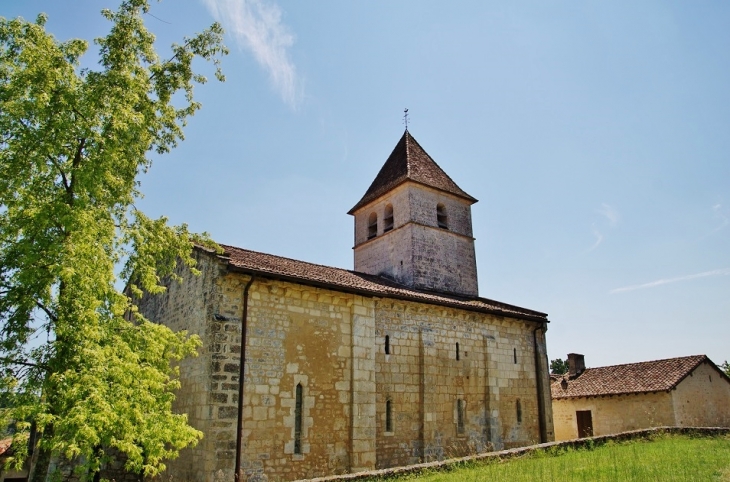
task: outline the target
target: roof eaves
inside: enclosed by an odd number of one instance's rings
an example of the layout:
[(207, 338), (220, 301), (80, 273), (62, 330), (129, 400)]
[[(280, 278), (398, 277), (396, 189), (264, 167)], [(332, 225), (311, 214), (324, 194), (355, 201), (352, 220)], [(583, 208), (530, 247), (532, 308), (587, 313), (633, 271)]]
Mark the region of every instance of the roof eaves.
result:
[(258, 276), (265, 278), (301, 284), (309, 286), (327, 289), (369, 297), (388, 298), (422, 303), (439, 306), (445, 306), (462, 310), (515, 318), (530, 322), (549, 323), (547, 315), (538, 316), (525, 313), (509, 312), (465, 304), (456, 303), (394, 293), (384, 293), (362, 288), (350, 287), (335, 283), (331, 283), (294, 276), (287, 275), (249, 268), (237, 266), (229, 261), (228, 266), (229, 271)]
[(550, 397), (555, 400), (564, 399), (592, 398), (607, 397), (623, 395), (636, 395), (647, 394), (652, 393), (671, 392), (673, 388), (657, 390), (642, 390), (628, 391), (605, 393), (584, 394), (576, 395), (567, 395), (552, 396)]
[(477, 203), (479, 200), (465, 193), (467, 195), (462, 195), (427, 184), (407, 177), (404, 177), (393, 184), (382, 187), (368, 196), (364, 196), (347, 214), (352, 215), (357, 211), (380, 198), (387, 193), (408, 182), (420, 185), (467, 201), (471, 204)]
[(394, 183), (386, 185), (380, 188), (369, 195), (365, 195), (356, 205), (347, 212), (347, 214), (352, 215), (361, 208), (375, 201), (381, 197), (388, 192), (392, 191), (399, 186), (409, 181), (414, 182), (406, 177), (404, 177)]
[(702, 355), (702, 358), (700, 358), (693, 368), (687, 371), (672, 387), (672, 389), (676, 388), (683, 380), (703, 363), (707, 362), (714, 369), (730, 384), (730, 377), (708, 357), (706, 355)]
[(534, 310), (529, 309), (510, 304), (482, 297), (477, 297), (477, 299), (488, 303), (497, 305), (502, 306), (509, 309), (521, 310), (532, 313), (536, 316), (543, 317), (547, 320), (548, 314)]
[(707, 359), (707, 360), (716, 370), (729, 384), (730, 382), (730, 377), (727, 373), (708, 358)]
[(707, 355), (702, 355), (692, 367), (686, 370), (684, 374), (680, 377), (670, 386), (670, 390), (674, 389), (701, 364), (708, 360)]

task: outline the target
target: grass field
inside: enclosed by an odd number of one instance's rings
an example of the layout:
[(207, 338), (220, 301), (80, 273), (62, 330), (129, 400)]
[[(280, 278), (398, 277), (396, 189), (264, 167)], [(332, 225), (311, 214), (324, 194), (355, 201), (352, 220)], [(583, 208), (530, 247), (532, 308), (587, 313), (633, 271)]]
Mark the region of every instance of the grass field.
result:
[(483, 463), (441, 472), (435, 472), (409, 476), (390, 480), (396, 481), (416, 479), (427, 482), (463, 482), (489, 480), (500, 481), (557, 481), (717, 481), (730, 482), (730, 435), (713, 437), (697, 437), (682, 435), (658, 435), (648, 439), (616, 443), (611, 442), (591, 448), (579, 449), (563, 449), (535, 453), (518, 458)]

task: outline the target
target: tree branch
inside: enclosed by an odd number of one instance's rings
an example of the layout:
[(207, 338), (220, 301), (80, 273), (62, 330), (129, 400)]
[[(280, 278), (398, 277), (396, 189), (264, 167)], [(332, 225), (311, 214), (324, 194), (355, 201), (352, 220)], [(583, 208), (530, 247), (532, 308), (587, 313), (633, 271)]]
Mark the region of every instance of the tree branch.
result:
[[(178, 54), (177, 52), (169, 59), (159, 64), (161, 68), (161, 69), (154, 72), (149, 76), (148, 80), (151, 81), (157, 76), (157, 74), (164, 70), (162, 67), (164, 67), (171, 63), (171, 62), (177, 58)], [(187, 48), (189, 46), (190, 42), (189, 40), (184, 43), (183, 47)]]
[(4, 357), (0, 357), (0, 362), (7, 363), (14, 365), (24, 366), (34, 368), (40, 368), (49, 372), (51, 368), (46, 365), (42, 364), (37, 364), (31, 363), (24, 361), (15, 360), (10, 358)]
[[(76, 152), (74, 156), (72, 167), (75, 169), (79, 167), (81, 161), (82, 153), (83, 155), (83, 150), (85, 146), (86, 138), (80, 138), (78, 146)], [(73, 180), (72, 183), (73, 185)]]
[(76, 171), (79, 166), (81, 162), (84, 147), (85, 147), (86, 138), (80, 138), (75, 154), (73, 158), (71, 180), (68, 191), (69, 195), (69, 205), (73, 207), (74, 197), (74, 189), (76, 177)]
[(57, 161), (56, 159), (49, 155), (47, 157), (53, 164), (57, 169), (62, 177), (63, 183), (67, 193), (70, 195), (72, 195), (68, 181), (66, 175), (61, 166)]
[(79, 116), (85, 121), (88, 122), (88, 121), (85, 116), (78, 111), (74, 106), (71, 106), (72, 111)]
[(46, 314), (53, 322), (57, 322), (58, 320), (57, 316), (50, 311), (47, 307), (38, 301), (36, 301), (36, 306), (46, 313)]

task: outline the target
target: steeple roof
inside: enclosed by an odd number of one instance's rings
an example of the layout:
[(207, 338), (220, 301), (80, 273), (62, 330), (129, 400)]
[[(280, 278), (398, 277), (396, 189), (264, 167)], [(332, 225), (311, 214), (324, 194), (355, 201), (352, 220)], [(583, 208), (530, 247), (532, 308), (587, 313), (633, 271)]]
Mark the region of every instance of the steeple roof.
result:
[(436, 163), (417, 142), (410, 133), (406, 130), (363, 197), (347, 214), (353, 214), (357, 209), (374, 200), (406, 181), (412, 181), (458, 196), (472, 203), (478, 201), (461, 189)]

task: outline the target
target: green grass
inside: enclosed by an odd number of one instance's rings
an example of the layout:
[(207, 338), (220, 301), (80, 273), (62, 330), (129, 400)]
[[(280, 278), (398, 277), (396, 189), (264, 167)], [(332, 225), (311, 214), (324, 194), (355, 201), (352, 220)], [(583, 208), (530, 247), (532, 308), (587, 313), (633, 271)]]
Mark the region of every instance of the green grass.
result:
[(435, 472), (392, 479), (394, 481), (413, 479), (429, 482), (466, 482), (487, 480), (502, 481), (554, 481), (558, 482), (583, 481), (730, 481), (730, 436), (702, 437), (679, 435), (659, 435), (650, 439), (616, 443), (611, 442), (588, 449), (562, 449), (535, 453), (518, 458), (480, 463), (441, 472)]

